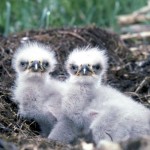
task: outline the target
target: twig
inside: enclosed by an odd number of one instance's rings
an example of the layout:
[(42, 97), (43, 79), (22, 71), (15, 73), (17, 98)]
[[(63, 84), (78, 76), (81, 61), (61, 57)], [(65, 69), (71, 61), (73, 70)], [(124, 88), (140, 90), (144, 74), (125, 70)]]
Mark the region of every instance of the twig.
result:
[(148, 32), (143, 32), (131, 34), (125, 34), (120, 36), (120, 37), (122, 40), (133, 39), (139, 39), (146, 38), (150, 37), (150, 32), (146, 31)]
[(149, 81), (150, 77), (145, 77), (143, 81), (142, 79), (142, 81), (135, 91), (135, 93), (138, 93), (143, 87), (146, 83), (148, 79)]
[(2, 62), (2, 66), (3, 68), (6, 72), (9, 77), (13, 77), (12, 76), (5, 67), (3, 63)]
[(136, 33), (145, 32), (149, 32), (150, 30), (150, 26), (149, 25), (141, 24), (133, 24), (128, 26), (122, 27), (121, 28), (121, 33)]
[(143, 95), (145, 96), (141, 96), (142, 102), (146, 100), (147, 103), (150, 104), (150, 95)]
[(150, 17), (148, 15), (142, 14), (137, 15), (139, 14), (129, 14), (131, 15), (127, 15), (119, 16), (118, 19), (118, 23), (121, 25), (127, 25), (135, 23), (142, 22), (149, 20), (150, 20)]
[(129, 96), (137, 96), (137, 98), (136, 99), (142, 103), (143, 102), (139, 94), (135, 92), (125, 92), (125, 94), (127, 94)]
[(150, 11), (150, 3), (148, 3), (148, 5), (143, 7), (138, 10), (133, 12), (133, 13), (126, 15), (122, 15), (118, 16), (118, 23), (121, 25), (125, 25), (132, 24), (136, 22), (142, 22), (148, 20), (150, 20), (150, 19), (149, 15), (147, 15)]
[(61, 31), (57, 31), (61, 34), (68, 34), (73, 36), (85, 42), (86, 42), (86, 40), (78, 34), (73, 32)]
[(0, 48), (2, 52), (3, 54), (5, 50), (4, 49), (1, 45), (0, 43)]
[(128, 96), (134, 95), (138, 97), (140, 96), (135, 92), (123, 92), (128, 95), (130, 95)]

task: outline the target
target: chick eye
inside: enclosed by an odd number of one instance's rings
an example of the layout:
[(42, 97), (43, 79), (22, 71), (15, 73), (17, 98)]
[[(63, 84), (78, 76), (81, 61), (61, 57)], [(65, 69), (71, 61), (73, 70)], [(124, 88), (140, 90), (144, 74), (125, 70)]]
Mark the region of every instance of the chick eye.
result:
[(78, 66), (74, 65), (71, 65), (71, 70), (75, 71), (78, 70)]
[(97, 65), (93, 65), (93, 69), (100, 70), (101, 68), (100, 64), (95, 64)]
[(44, 63), (43, 61), (43, 67), (45, 68), (49, 67), (49, 62), (45, 61)]
[(20, 64), (20, 66), (24, 68), (25, 67), (27, 67), (28, 62), (24, 61), (21, 61)]

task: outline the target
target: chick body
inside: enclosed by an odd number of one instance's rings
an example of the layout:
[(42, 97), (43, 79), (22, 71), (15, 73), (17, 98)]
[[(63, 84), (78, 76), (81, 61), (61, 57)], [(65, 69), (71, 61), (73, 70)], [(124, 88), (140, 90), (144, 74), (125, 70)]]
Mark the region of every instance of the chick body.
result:
[(62, 86), (61, 82), (57, 81), (53, 79), (49, 76), (49, 72), (53, 71), (56, 64), (56, 60), (54, 56), (54, 52), (48, 47), (42, 44), (35, 42), (30, 42), (20, 46), (16, 51), (15, 53), (12, 61), (13, 67), (16, 72), (16, 76), (15, 85), (12, 91), (13, 93), (13, 101), (18, 104), (19, 111), (18, 112), (21, 117), (25, 118), (30, 120), (33, 119), (39, 124), (41, 129), (41, 133), (43, 136), (47, 136), (55, 124), (60, 113), (60, 109), (58, 107), (62, 106), (61, 105), (61, 91)]

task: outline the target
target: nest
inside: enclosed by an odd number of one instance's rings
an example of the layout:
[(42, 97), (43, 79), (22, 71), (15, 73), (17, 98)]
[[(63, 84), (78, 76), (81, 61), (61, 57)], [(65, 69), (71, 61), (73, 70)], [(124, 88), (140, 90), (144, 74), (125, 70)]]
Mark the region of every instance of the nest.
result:
[[(144, 48), (144, 51), (138, 51), (134, 52), (129, 49), (132, 45), (136, 45), (138, 41), (126, 40), (120, 40), (119, 36), (109, 31), (100, 28), (94, 27), (87, 27), (85, 28), (70, 28), (54, 29), (35, 31), (30, 31), (11, 35), (7, 38), (0, 36), (0, 98), (0, 138), (6, 141), (15, 143), (18, 147), (24, 149), (31, 146), (31, 150), (35, 146), (39, 149), (39, 147), (46, 147), (42, 149), (70, 149), (74, 148), (71, 146), (60, 144), (53, 142), (48, 142), (47, 139), (42, 139), (38, 133), (39, 129), (37, 124), (33, 121), (34, 122), (27, 122), (29, 121), (19, 119), (17, 115), (17, 106), (11, 102), (11, 90), (10, 90), (13, 85), (15, 77), (15, 74), (11, 66), (11, 59), (14, 52), (18, 45), (26, 40), (35, 41), (35, 40), (43, 43), (51, 45), (52, 49), (56, 52), (57, 59), (59, 64), (55, 71), (52, 75), (56, 78), (61, 78), (59, 77), (67, 78), (67, 74), (64, 67), (64, 62), (69, 53), (73, 50), (73, 48), (90, 45), (93, 46), (97, 46), (102, 49), (106, 49), (109, 57), (109, 68), (107, 76), (105, 81), (114, 86), (120, 90), (131, 96), (136, 100), (139, 101), (148, 107), (149, 107), (149, 87), (150, 77), (149, 79), (150, 68), (148, 68), (149, 60), (148, 50)], [(5, 147), (5, 141), (3, 142), (3, 147)], [(143, 41), (140, 41), (142, 45)]]

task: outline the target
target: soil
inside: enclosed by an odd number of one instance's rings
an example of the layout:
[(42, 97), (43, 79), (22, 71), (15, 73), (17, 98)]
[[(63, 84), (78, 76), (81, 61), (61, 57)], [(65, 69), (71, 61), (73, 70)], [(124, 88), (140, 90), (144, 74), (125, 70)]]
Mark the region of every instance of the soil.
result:
[[(76, 47), (91, 45), (92, 46), (97, 46), (102, 49), (106, 49), (109, 57), (109, 67), (107, 75), (104, 81), (119, 89), (121, 91), (131, 96), (136, 100), (148, 107), (150, 106), (150, 97), (149, 93), (150, 89), (149, 87), (150, 79), (149, 75), (150, 71), (149, 65), (150, 63), (149, 49), (150, 43), (150, 39), (131, 39), (121, 40), (119, 36), (113, 32), (96, 27), (86, 27), (82, 28), (68, 28), (43, 30), (33, 31), (35, 30), (13, 34), (6, 38), (0, 35), (0, 139), (0, 149), (10, 149), (14, 150), (19, 149), (25, 150), (40, 149), (82, 149), (80, 144), (73, 146), (69, 145), (65, 145), (53, 141), (49, 141), (40, 137), (38, 125), (34, 122), (29, 122), (25, 120), (19, 118), (17, 114), (17, 106), (11, 102), (11, 88), (13, 85), (15, 77), (15, 74), (11, 66), (11, 59), (14, 52), (19, 45), (19, 44), (28, 40), (34, 40), (39, 41), (43, 43), (51, 45), (52, 49), (56, 51), (56, 55), (59, 63), (55, 72), (52, 73), (53, 77), (57, 78), (61, 80), (65, 80), (68, 76), (68, 75), (64, 68), (64, 62), (69, 53)], [(132, 48), (136, 46), (136, 51)]]

